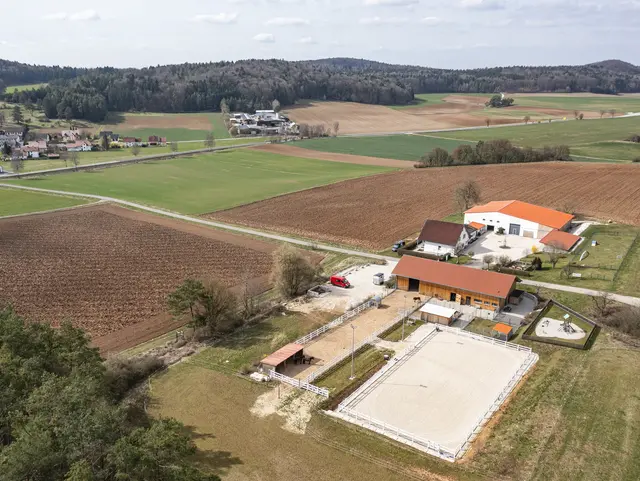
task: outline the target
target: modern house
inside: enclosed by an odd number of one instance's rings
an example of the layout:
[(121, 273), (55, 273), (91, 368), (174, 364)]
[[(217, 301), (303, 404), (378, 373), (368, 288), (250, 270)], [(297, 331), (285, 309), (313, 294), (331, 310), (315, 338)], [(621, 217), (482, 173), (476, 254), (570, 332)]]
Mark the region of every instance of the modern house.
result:
[(515, 290), (517, 277), (510, 275), (477, 269), (410, 256), (403, 256), (392, 272), (396, 277), (398, 290), (411, 291), (443, 300), (490, 310), (499, 310), (507, 304), (511, 293)]
[(486, 204), (473, 207), (465, 212), (464, 219), (465, 224), (477, 223), (486, 225), (489, 231), (497, 230), (502, 227), (505, 234), (541, 239), (553, 230), (566, 231), (570, 226), (574, 216), (566, 213), (515, 200), (495, 201)]
[(464, 247), (468, 244), (470, 239), (468, 231), (464, 225), (436, 220), (426, 220), (417, 240), (416, 250), (435, 255), (454, 255), (457, 246)]

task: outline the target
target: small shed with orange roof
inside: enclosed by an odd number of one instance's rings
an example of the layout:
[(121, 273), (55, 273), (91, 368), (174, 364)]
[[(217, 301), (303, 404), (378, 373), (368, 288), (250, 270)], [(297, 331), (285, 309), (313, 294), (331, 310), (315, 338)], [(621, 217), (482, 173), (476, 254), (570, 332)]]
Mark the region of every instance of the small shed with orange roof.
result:
[(465, 224), (477, 223), (486, 225), (489, 231), (504, 229), (505, 234), (541, 239), (554, 230), (563, 231), (568, 230), (574, 217), (570, 214), (516, 200), (493, 201), (483, 205), (475, 206), (465, 212), (464, 220)]
[(554, 247), (568, 252), (574, 249), (574, 248), (582, 239), (581, 237), (570, 233), (557, 230), (553, 230), (543, 238), (539, 241), (543, 244), (550, 247)]
[(513, 328), (506, 324), (498, 323), (494, 326), (493, 331), (494, 337), (498, 338), (507, 342), (511, 337), (513, 333)]

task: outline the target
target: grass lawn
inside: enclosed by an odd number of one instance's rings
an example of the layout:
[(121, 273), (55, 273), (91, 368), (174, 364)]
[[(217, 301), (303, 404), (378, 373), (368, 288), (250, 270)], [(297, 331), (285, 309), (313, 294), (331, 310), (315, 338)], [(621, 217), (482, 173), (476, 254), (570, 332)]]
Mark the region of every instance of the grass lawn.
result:
[[(640, 240), (635, 241), (640, 232), (637, 227), (621, 225), (602, 225), (589, 227), (582, 235), (585, 239), (576, 250), (559, 261), (554, 270), (548, 260), (548, 256), (545, 252), (534, 254), (543, 260), (543, 269), (539, 271), (533, 271), (531, 279), (534, 280), (601, 290), (607, 290), (640, 297), (640, 286), (638, 272), (640, 265)], [(587, 267), (575, 269), (575, 273), (581, 274), (582, 278), (568, 278), (561, 276), (562, 268), (571, 262), (575, 262)], [(580, 257), (585, 250), (589, 253), (581, 262)], [(591, 247), (591, 240), (596, 240), (599, 244), (595, 247)], [(525, 259), (531, 259), (532, 255)]]
[(11, 86), (7, 86), (4, 93), (9, 93), (7, 94), (28, 90), (37, 89), (43, 87), (44, 87), (48, 84), (46, 83), (37, 83), (33, 84), (19, 85)]
[(579, 145), (570, 147), (572, 156), (582, 156), (598, 158), (609, 159), (621, 162), (631, 161), (640, 157), (640, 143), (624, 142), (613, 141), (611, 142), (597, 142), (589, 144)]
[(244, 149), (130, 165), (97, 171), (62, 174), (35, 179), (27, 179), (12, 181), (22, 185), (110, 196), (160, 207), (188, 214), (200, 214), (252, 202), (281, 194), (390, 170), (382, 167), (330, 162), (292, 157)]
[(345, 137), (313, 139), (296, 142), (295, 146), (322, 151), (359, 155), (412, 161), (416, 161), (423, 155), (438, 147), (451, 151), (460, 145), (467, 142), (456, 140), (451, 140), (421, 135), (393, 135), (389, 136), (359, 137)]
[(15, 189), (0, 188), (0, 217), (4, 216), (22, 214), (49, 210), (70, 207), (87, 203), (87, 201), (83, 199), (32, 192)]
[(466, 326), (465, 330), (482, 335), (490, 337), (494, 337), (493, 334), (494, 333), (493, 329), (497, 322), (487, 319), (480, 318), (476, 318)]
[(629, 118), (602, 119), (535, 124), (519, 126), (444, 132), (438, 136), (449, 138), (472, 141), (495, 139), (507, 139), (518, 145), (536, 147), (542, 147), (546, 145), (552, 145), (565, 144), (570, 146), (592, 142), (623, 140), (640, 131), (640, 117), (627, 117)]
[[(225, 126), (220, 113), (206, 112), (182, 113), (178, 114), (168, 113), (129, 113), (113, 114), (100, 127), (100, 131), (107, 127), (122, 136), (133, 136), (145, 139), (152, 135), (166, 137), (168, 141), (189, 141), (204, 140), (208, 132), (213, 131), (216, 139), (230, 138), (230, 136)], [(199, 124), (192, 122), (194, 117), (198, 118), (207, 117), (209, 125), (200, 123), (200, 128), (192, 127)]]
[[(382, 339), (393, 342), (397, 342), (402, 340), (403, 332), (403, 325), (401, 321), (394, 329), (387, 332), (383, 334)], [(405, 339), (414, 332), (421, 326), (424, 325), (424, 322), (413, 320), (412, 319), (412, 323), (405, 321), (404, 326), (404, 337)]]
[(640, 111), (640, 96), (635, 96), (623, 95), (619, 96), (611, 95), (589, 96), (530, 96), (524, 95), (516, 95), (514, 105), (519, 106), (527, 106), (541, 108), (547, 108), (586, 111), (594, 111), (607, 110), (606, 116), (611, 116), (608, 112), (612, 109), (616, 110), (618, 114)]
[(370, 346), (356, 355), (354, 359), (354, 370), (355, 378), (350, 381), (351, 371), (351, 358), (349, 357), (336, 369), (332, 371), (327, 375), (322, 377), (315, 381), (316, 386), (328, 388), (333, 393), (338, 393), (342, 391), (358, 380), (363, 375), (384, 361), (384, 354), (392, 355), (393, 351), (383, 351), (374, 347)]

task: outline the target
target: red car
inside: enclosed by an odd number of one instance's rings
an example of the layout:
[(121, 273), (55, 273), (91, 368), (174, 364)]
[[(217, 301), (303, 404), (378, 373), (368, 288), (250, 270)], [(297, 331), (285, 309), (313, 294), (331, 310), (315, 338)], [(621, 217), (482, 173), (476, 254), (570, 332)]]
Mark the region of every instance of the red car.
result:
[(338, 287), (345, 288), (349, 288), (350, 284), (346, 277), (342, 276), (331, 276), (330, 281), (331, 284)]

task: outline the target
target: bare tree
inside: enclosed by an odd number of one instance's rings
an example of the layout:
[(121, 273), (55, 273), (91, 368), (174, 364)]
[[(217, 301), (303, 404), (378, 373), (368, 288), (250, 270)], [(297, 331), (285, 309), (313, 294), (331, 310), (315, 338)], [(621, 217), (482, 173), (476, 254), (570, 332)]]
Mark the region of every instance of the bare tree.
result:
[(17, 155), (12, 157), (11, 161), (11, 165), (13, 173), (17, 173), (18, 174), (24, 170), (24, 161), (21, 156), (20, 154)]
[(287, 245), (284, 245), (274, 253), (274, 264), (272, 274), (272, 280), (278, 291), (285, 297), (291, 298), (301, 293), (309, 287), (315, 279), (317, 274), (316, 268), (297, 250)]
[(593, 309), (595, 313), (598, 317), (603, 318), (609, 314), (611, 310), (612, 298), (611, 294), (607, 292), (604, 292), (599, 295), (593, 296), (591, 297), (593, 304)]
[(485, 121), (486, 126), (488, 127), (490, 126), (492, 122), (491, 118), (486, 118)]
[(0, 127), (1, 129), (4, 125), (5, 121), (5, 115), (4, 113), (0, 111)]
[(131, 153), (135, 156), (137, 157), (139, 155), (141, 148), (137, 143), (133, 143), (135, 144), (131, 147)]
[(334, 136), (337, 137), (338, 135), (340, 125), (338, 121), (335, 121), (333, 124), (333, 126)]
[(261, 290), (258, 281), (252, 278), (248, 271), (243, 274), (243, 282), (239, 297), (240, 307), (242, 313), (242, 317), (246, 320), (249, 319), (258, 313), (259, 307), (257, 296), (259, 295)]
[(523, 120), (525, 124), (529, 124), (528, 123), (531, 119), (532, 118), (528, 115), (526, 115)]
[(454, 247), (453, 254), (455, 258), (456, 256), (456, 264), (460, 264), (460, 258), (464, 251), (465, 247), (465, 246), (460, 243), (459, 243)]
[(490, 254), (487, 254), (483, 256), (482, 260), (484, 264), (486, 264), (488, 270), (493, 262), (494, 262), (494, 256)]
[(455, 202), (462, 213), (481, 201), (481, 192), (480, 188), (476, 182), (472, 180), (469, 180), (458, 187), (454, 194)]
[(272, 109), (276, 112), (280, 112), (281, 108), (281, 106), (280, 102), (276, 99), (275, 98), (272, 102)]
[(609, 114), (610, 114), (613, 119), (616, 113), (616, 109), (611, 109), (609, 110)]
[(580, 120), (583, 120), (584, 118), (584, 113), (580, 113), (578, 116), (579, 121)]
[(204, 141), (204, 147), (207, 148), (213, 148), (215, 145), (215, 140), (214, 133), (211, 131), (206, 134), (206, 137)]
[(602, 117), (606, 114), (606, 110), (602, 109), (598, 112), (600, 113), (600, 117), (602, 120)]
[(511, 258), (509, 256), (503, 255), (498, 257), (497, 262), (496, 262), (499, 267), (504, 268), (511, 266), (513, 262)]
[(240, 322), (238, 316), (238, 300), (234, 294), (228, 289), (226, 285), (219, 281), (213, 280), (204, 284), (204, 289), (199, 299), (200, 311), (196, 319), (200, 325), (207, 325), (212, 331), (219, 332), (227, 332), (238, 326)]
[(178, 143), (175, 141), (173, 141), (169, 143), (170, 150), (173, 156), (175, 157), (176, 152), (178, 152), (178, 147), (179, 149)]
[(225, 113), (226, 115), (230, 114), (230, 110), (228, 106), (227, 102), (225, 98), (224, 98), (220, 101), (220, 105), (219, 105), (221, 113), (224, 115)]
[(573, 111), (574, 119), (578, 119), (579, 111), (575, 110)]
[(554, 269), (561, 258), (565, 258), (565, 254), (561, 247), (555, 242), (550, 242), (544, 249), (544, 251), (547, 255), (550, 263)]
[(76, 171), (78, 170), (79, 160), (79, 156), (77, 151), (72, 151), (70, 152), (69, 153), (69, 160), (74, 167)]

